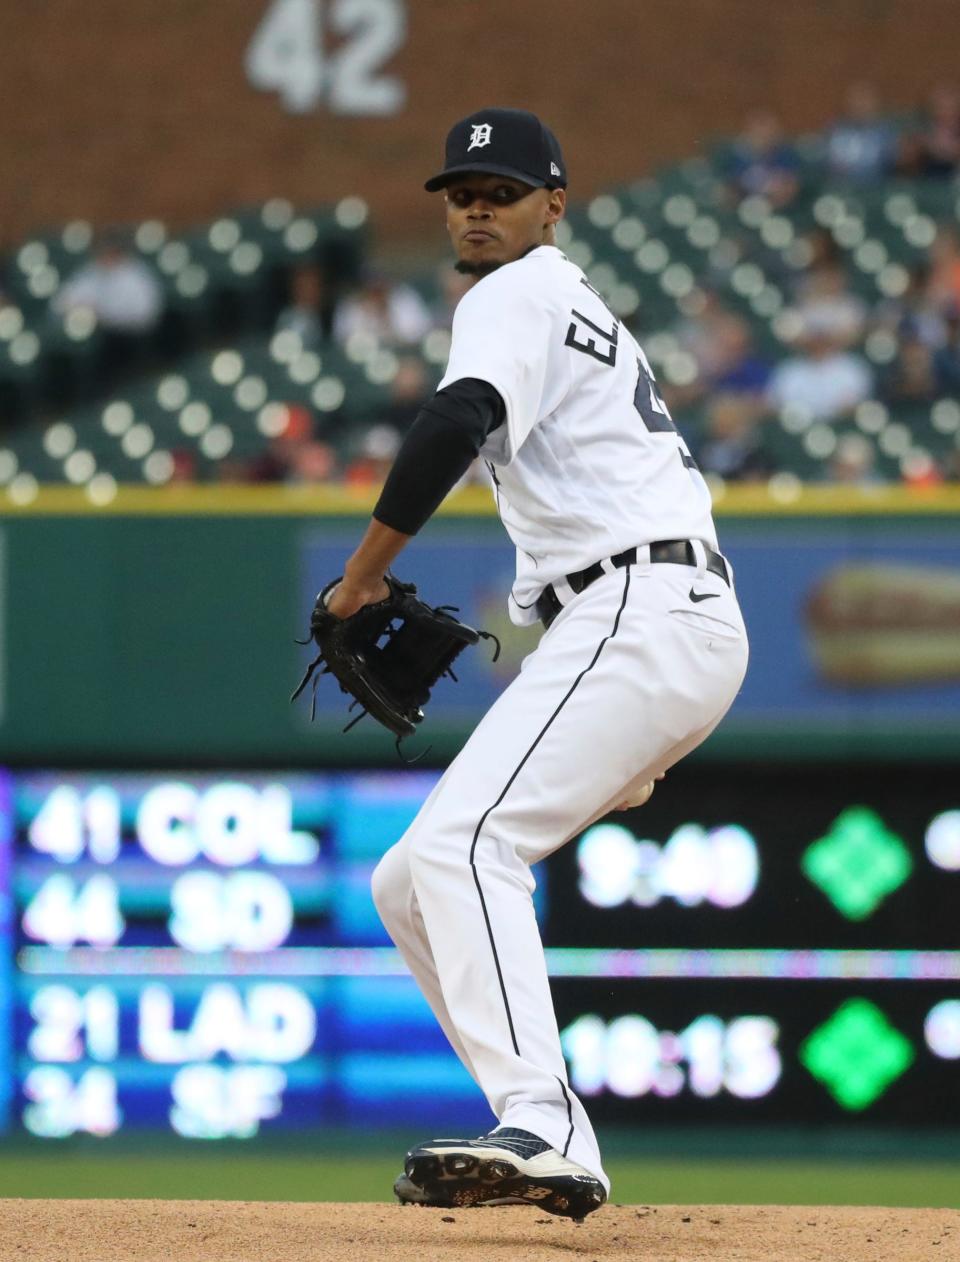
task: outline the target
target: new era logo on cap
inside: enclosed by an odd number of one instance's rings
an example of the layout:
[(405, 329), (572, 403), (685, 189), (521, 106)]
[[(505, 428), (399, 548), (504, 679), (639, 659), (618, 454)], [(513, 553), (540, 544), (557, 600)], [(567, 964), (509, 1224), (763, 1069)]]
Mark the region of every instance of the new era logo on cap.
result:
[(447, 136), (444, 169), (425, 183), (427, 191), (436, 191), (444, 187), (456, 176), (467, 173), (503, 174), (537, 187), (566, 187), (567, 181), (565, 166), (559, 144), (553, 133), (531, 111), (492, 108), (480, 111), (456, 123)]

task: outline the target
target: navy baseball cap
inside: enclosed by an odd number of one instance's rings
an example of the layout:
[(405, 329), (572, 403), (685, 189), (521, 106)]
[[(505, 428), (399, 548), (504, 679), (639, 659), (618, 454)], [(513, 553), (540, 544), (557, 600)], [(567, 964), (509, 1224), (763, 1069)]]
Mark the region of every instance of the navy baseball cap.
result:
[(447, 135), (444, 170), (424, 183), (428, 192), (438, 191), (460, 174), (471, 172), (506, 175), (536, 187), (566, 188), (567, 182), (566, 170), (559, 144), (553, 133), (533, 113), (523, 110), (492, 108), (478, 111), (456, 123)]

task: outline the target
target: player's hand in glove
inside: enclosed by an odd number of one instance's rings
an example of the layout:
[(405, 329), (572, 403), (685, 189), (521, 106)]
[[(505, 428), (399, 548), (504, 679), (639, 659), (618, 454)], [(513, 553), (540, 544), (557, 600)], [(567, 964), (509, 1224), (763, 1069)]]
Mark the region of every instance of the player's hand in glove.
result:
[(368, 588), (337, 579), (320, 591), (310, 617), (310, 636), (320, 649), (291, 698), (295, 700), (313, 678), (315, 691), (319, 673), (332, 673), (341, 687), (363, 709), (347, 728), (369, 713), (400, 739), (413, 733), (421, 720), (433, 686), (445, 673), (455, 678), (451, 665), (462, 650), (482, 638), (494, 638), (489, 633), (476, 630), (455, 619), (446, 607), (432, 608), (417, 597), (415, 585), (401, 582), (389, 574)]
[(331, 588), (326, 599), (326, 607), (329, 613), (340, 619), (345, 619), (357, 612), (365, 605), (377, 603), (388, 598), (391, 591), (385, 579), (366, 586), (361, 586), (344, 577)]

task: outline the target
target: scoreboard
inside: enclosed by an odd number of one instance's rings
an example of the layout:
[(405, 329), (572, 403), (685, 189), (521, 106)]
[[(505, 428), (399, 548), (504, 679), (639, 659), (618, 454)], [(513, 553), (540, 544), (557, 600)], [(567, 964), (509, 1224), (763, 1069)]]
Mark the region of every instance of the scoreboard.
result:
[[(485, 1127), (491, 1120), (479, 1092), (454, 1057), (380, 924), (368, 891), (373, 866), (403, 831), (439, 777), (436, 771), (228, 774), (0, 771), (0, 1128), (51, 1138), (162, 1127), (191, 1138), (248, 1138), (265, 1129), (392, 1125)], [(598, 1123), (870, 1120), (912, 1126), (960, 1124), (960, 782), (951, 766), (912, 769), (909, 784), (877, 765), (770, 767), (694, 763), (671, 773), (646, 807), (600, 821), (538, 868), (536, 900), (571, 1081)]]
[(899, 769), (868, 764), (779, 768), (697, 764), (671, 773), (646, 808), (602, 821), (551, 860), (550, 942), (554, 977), (564, 976), (559, 1007), (570, 1077), (596, 1120), (807, 1123), (812, 1121), (955, 1127), (960, 1123), (960, 784), (955, 767), (919, 768), (905, 781)]
[(72, 775), (44, 772), (7, 778), (14, 900), (13, 1043), (8, 1070), (20, 1123), (35, 1134), (54, 1137), (81, 1131), (104, 1135), (139, 1126), (165, 1126), (192, 1138), (248, 1137), (267, 1122), (298, 1128), (389, 1120), (417, 1082), (432, 1083), (477, 1116), (472, 1084), (432, 1029), (432, 1019), (379, 924), (369, 893), (370, 874), (380, 855), (402, 832), (437, 779), (435, 774), (214, 776)]

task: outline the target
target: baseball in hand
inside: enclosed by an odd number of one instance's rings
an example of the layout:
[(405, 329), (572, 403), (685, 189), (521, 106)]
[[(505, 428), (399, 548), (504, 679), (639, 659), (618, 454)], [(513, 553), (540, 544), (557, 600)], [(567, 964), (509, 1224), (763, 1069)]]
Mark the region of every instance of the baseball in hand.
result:
[(626, 798), (617, 805), (616, 810), (626, 810), (642, 806), (648, 802), (654, 791), (656, 780), (663, 780), (665, 772), (653, 779), (647, 782), (634, 791)]

